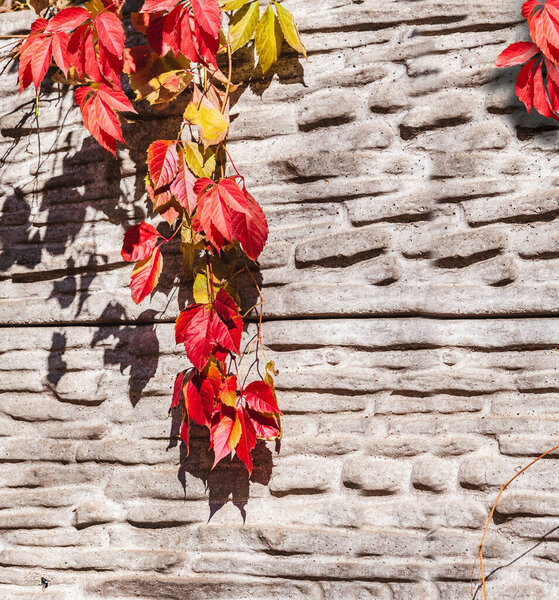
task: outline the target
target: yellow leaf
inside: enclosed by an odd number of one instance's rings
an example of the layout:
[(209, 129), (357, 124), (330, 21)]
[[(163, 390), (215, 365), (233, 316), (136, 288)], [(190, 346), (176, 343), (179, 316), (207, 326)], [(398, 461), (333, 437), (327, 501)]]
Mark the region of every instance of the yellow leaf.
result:
[(243, 6), (240, 10), (233, 15), (229, 25), (228, 36), (228, 40), (231, 47), (231, 51), (234, 52), (248, 43), (254, 34), (258, 23), (260, 14), (259, 1), (257, 0), (247, 5)]
[(207, 177), (211, 178), (214, 172), (216, 164), (216, 154), (208, 150), (206, 150), (203, 154), (198, 144), (191, 142), (185, 142), (183, 146), (184, 148), (184, 155), (188, 166), (192, 173), (198, 177)]
[(195, 302), (201, 304), (206, 304), (211, 302), (211, 299), (208, 293), (207, 278), (204, 272), (199, 272), (196, 276), (193, 285), (193, 297)]
[(290, 11), (289, 11), (276, 1), (274, 0), (280, 25), (284, 36), (289, 45), (297, 51), (307, 57), (306, 49), (301, 40), (301, 38), (293, 17)]
[(259, 59), (259, 63), (263, 72), (267, 71), (277, 59), (279, 55), (283, 38), (281, 28), (273, 9), (269, 6), (264, 13), (257, 26), (255, 37), (255, 46)]
[(221, 112), (216, 108), (209, 106), (203, 104), (199, 106), (192, 101), (187, 107), (184, 113), (184, 118), (192, 124), (200, 127), (200, 139), (205, 147), (218, 144), (226, 137), (228, 130), (228, 125), (227, 121)]
[(221, 2), (221, 9), (226, 12), (236, 10), (240, 8), (246, 4), (249, 0), (225, 0)]

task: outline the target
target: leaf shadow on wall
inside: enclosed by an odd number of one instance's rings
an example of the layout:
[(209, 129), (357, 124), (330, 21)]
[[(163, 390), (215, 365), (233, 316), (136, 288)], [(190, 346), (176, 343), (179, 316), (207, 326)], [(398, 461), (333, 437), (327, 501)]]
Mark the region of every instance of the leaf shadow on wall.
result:
[[(90, 347), (104, 347), (104, 365), (119, 365), (121, 375), (126, 369), (130, 368), (128, 387), (129, 398), (133, 408), (137, 405), (145, 388), (157, 371), (160, 349), (155, 324), (150, 324), (129, 326), (117, 325), (100, 327), (94, 335)], [(101, 318), (105, 321), (119, 320), (126, 314), (124, 309), (119, 303), (111, 303), (106, 308)], [(157, 313), (153, 310), (146, 310), (137, 318), (147, 321), (152, 321)]]
[[(21, 177), (5, 199), (0, 216), (0, 274), (11, 277), (14, 298), (26, 297), (36, 288), (45, 300), (54, 300), (60, 306), (62, 321), (79, 320), (86, 310), (97, 275), (129, 267), (120, 260), (116, 262), (100, 251), (97, 241), (87, 237), (88, 229), (104, 221), (110, 224), (127, 225), (142, 219), (143, 210), (123, 197), (121, 162), (108, 154), (90, 136), (83, 139), (79, 150), (74, 150), (74, 133), (60, 125), (54, 137), (45, 137), (52, 127), (45, 126), (37, 132), (32, 121), (32, 107), (25, 102), (19, 107), (23, 114), (16, 123), (9, 114), (0, 117), (1, 136), (14, 141), (0, 162), (0, 176), (7, 185), (12, 179), (9, 169), (13, 168), (12, 157), (25, 152), (33, 136), (42, 136), (38, 154), (30, 154), (27, 160), (29, 177)], [(157, 369), (157, 354), (152, 351), (157, 338), (143, 329), (139, 340), (132, 327), (122, 328), (116, 327), (110, 330), (100, 327), (92, 342), (95, 346), (114, 334), (118, 344), (113, 352), (105, 351), (105, 364), (120, 364), (122, 372), (130, 366), (129, 395), (133, 405)], [(56, 394), (56, 388), (68, 369), (64, 357), (67, 350), (65, 334), (54, 332), (47, 362), (46, 386)], [(123, 306), (109, 303), (97, 320), (105, 325), (128, 319)], [(44, 102), (48, 105), (49, 119), (62, 124), (68, 119), (68, 109), (63, 109), (64, 97), (57, 102), (50, 97)], [(136, 320), (153, 321), (156, 311), (144, 311)], [(118, 354), (125, 344), (137, 349), (125, 357)], [(61, 174), (49, 179), (44, 176), (54, 168)], [(145, 356), (141, 355), (142, 347), (147, 347)], [(17, 173), (23, 167), (17, 161)], [(43, 92), (53, 93), (48, 87)]]
[(213, 451), (209, 449), (209, 432), (206, 428), (193, 424), (191, 429), (190, 449), (187, 453), (186, 445), (178, 439), (181, 423), (181, 417), (183, 408), (180, 404), (171, 411), (172, 422), (168, 450), (175, 448), (180, 444), (180, 465), (178, 473), (178, 478), (186, 494), (187, 488), (187, 473), (192, 476), (203, 481), (209, 494), (209, 522), (215, 514), (229, 502), (236, 506), (245, 522), (246, 518), (246, 509), (250, 496), (250, 486), (252, 482), (267, 486), (271, 477), (273, 465), (272, 454), (265, 442), (259, 441), (253, 451), (253, 470), (251, 476), (236, 455), (232, 460), (223, 458), (213, 470), (212, 467), (214, 458)]

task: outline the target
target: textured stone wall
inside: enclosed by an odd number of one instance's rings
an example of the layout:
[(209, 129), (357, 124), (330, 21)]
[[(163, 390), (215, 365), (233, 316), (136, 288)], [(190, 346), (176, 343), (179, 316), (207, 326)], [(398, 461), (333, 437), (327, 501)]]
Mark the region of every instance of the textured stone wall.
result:
[[(171, 291), (180, 256), (167, 252), (164, 282), (150, 300), (136, 308), (128, 294), (130, 267), (120, 261), (122, 231), (147, 213), (142, 181), (146, 146), (154, 139), (174, 134), (181, 103), (163, 113), (145, 108), (139, 122), (125, 125), (130, 146), (112, 160), (85, 134), (69, 93), (45, 89), (36, 123), (32, 92), (16, 95), (16, 74), (7, 70), (0, 81), (0, 597), (7, 600), (164, 599), (189, 600), (454, 600), (469, 598), (471, 566), (485, 521), (499, 487), (535, 455), (558, 443), (559, 250), (558, 131), (549, 121), (526, 115), (513, 96), (514, 70), (498, 72), (491, 65), (505, 44), (528, 36), (519, 14), (521, 1), (286, 0), (302, 28), (310, 60), (300, 63), (289, 53), (278, 65), (275, 77), (248, 85), (234, 109), (231, 152), (270, 219), (271, 238), (262, 260), (268, 354), (276, 360), (285, 434), (280, 448), (260, 445), (250, 481), (236, 462), (211, 471), (205, 432), (197, 429), (190, 457), (176, 445), (171, 420), (166, 418), (174, 375), (186, 360), (173, 342), (172, 322), (189, 297)], [(559, 598), (559, 466), (547, 459), (514, 483), (503, 498), (486, 541), (486, 569), (490, 599), (553, 599)], [(26, 29), (31, 15), (0, 15), (0, 36)]]

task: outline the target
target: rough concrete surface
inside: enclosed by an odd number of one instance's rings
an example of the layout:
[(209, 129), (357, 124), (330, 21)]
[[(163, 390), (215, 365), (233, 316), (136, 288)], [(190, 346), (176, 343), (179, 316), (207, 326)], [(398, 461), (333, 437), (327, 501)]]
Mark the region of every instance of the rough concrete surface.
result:
[[(559, 255), (558, 130), (555, 124), (525, 112), (513, 96), (515, 69), (498, 71), (492, 65), (502, 47), (529, 35), (520, 15), (521, 1), (285, 0), (300, 24), (310, 60), (300, 62), (289, 52), (276, 66), (274, 80), (259, 80), (245, 88), (234, 108), (230, 151), (268, 216), (272, 233), (261, 262), (266, 317), (264, 340), (280, 371), (278, 382), (285, 432), (281, 448), (260, 444), (250, 481), (236, 460), (208, 474), (207, 432), (196, 429), (190, 457), (170, 439), (173, 433), (167, 414), (174, 374), (186, 366), (182, 350), (174, 346), (172, 322), (189, 294), (172, 292), (181, 257), (169, 250), (161, 288), (138, 308), (131, 300), (127, 286), (131, 269), (118, 256), (124, 229), (147, 215), (143, 183), (145, 149), (153, 139), (174, 135), (181, 102), (164, 114), (145, 108), (138, 122), (124, 124), (129, 148), (120, 147), (117, 161), (103, 152), (83, 129), (70, 92), (44, 88), (36, 123), (32, 91), (17, 95), (15, 72), (6, 71), (0, 78), (0, 550), (0, 599), (4, 600), (128, 600), (135, 599), (216, 600), (456, 600), (469, 598), (472, 564), (487, 516), (501, 484), (559, 439)], [(485, 542), (489, 599), (559, 599), (559, 467), (552, 457), (521, 476), (504, 495)], [(30, 14), (0, 15), (0, 36), (28, 28)]]

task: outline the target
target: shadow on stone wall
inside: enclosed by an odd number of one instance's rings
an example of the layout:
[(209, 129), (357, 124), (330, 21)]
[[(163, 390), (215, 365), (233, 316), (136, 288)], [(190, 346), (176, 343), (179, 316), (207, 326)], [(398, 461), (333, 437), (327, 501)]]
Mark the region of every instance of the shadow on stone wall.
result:
[[(186, 494), (186, 473), (203, 481), (209, 493), (209, 503), (210, 511), (208, 522), (224, 506), (230, 501), (239, 509), (244, 522), (246, 518), (246, 508), (250, 495), (250, 482), (267, 485), (271, 477), (273, 464), (271, 451), (264, 442), (258, 442), (253, 452), (253, 470), (251, 476), (236, 455), (233, 459), (224, 459), (212, 470), (214, 457), (212, 452), (209, 448), (209, 431), (205, 428), (192, 423), (190, 447), (188, 452), (185, 443), (180, 442), (180, 465), (178, 473), (178, 478)], [(172, 422), (168, 450), (177, 447), (183, 407), (178, 405), (171, 412)]]
[[(99, 273), (123, 268), (123, 264), (97, 252), (84, 259), (70, 257), (63, 261), (69, 247), (80, 244), (86, 226), (92, 227), (91, 213), (102, 213), (100, 220), (121, 224), (125, 228), (144, 219), (152, 211), (145, 192), (146, 154), (149, 146), (155, 139), (173, 139), (179, 129), (187, 99), (186, 94), (162, 110), (143, 103), (137, 106), (139, 114), (122, 123), (124, 136), (129, 145), (125, 157), (116, 159), (102, 149), (92, 137), (84, 138), (79, 149), (74, 149), (75, 127), (64, 127), (75, 108), (69, 108), (68, 97), (46, 81), (42, 86), (40, 103), (45, 115), (35, 118), (35, 101), (24, 100), (14, 109), (0, 117), (1, 134), (13, 141), (0, 159), (0, 170), (7, 169), (30, 136), (37, 136), (39, 153), (28, 152), (29, 173), (34, 179), (12, 189), (4, 204), (0, 219), (0, 271), (11, 277), (13, 284), (42, 282), (51, 288), (47, 298), (55, 300), (63, 310), (69, 310), (77, 298), (77, 305), (63, 322), (81, 321), (86, 300), (91, 297), (93, 283)], [(160, 349), (156, 331), (156, 310), (145, 310), (135, 320), (140, 326), (129, 324), (125, 306), (112, 301), (103, 310), (90, 343), (91, 347), (106, 346), (108, 340), (114, 338), (114, 347), (104, 349), (104, 365), (118, 365), (121, 373), (130, 368), (128, 384), (130, 403), (136, 406), (158, 367)], [(189, 456), (181, 443), (181, 465), (178, 476), (185, 488), (186, 472), (204, 481), (209, 491), (210, 518), (231, 498), (244, 517), (251, 481), (268, 484), (272, 469), (272, 454), (264, 444), (258, 444), (254, 452), (254, 470), (251, 478), (238, 459), (223, 461), (212, 471), (213, 453), (209, 450), (208, 431), (197, 427)], [(255, 67), (253, 53), (245, 50), (235, 54), (234, 59), (238, 87), (231, 96), (232, 107), (247, 89), (262, 96), (276, 75), (281, 83), (304, 83), (302, 66), (296, 54), (288, 50), (271, 70), (264, 75)], [(182, 284), (174, 299), (177, 275), (184, 284), (179, 249), (164, 248), (166, 271), (162, 275), (157, 290), (178, 303), (177, 312), (193, 300), (188, 286)], [(46, 381), (54, 390), (68, 370), (66, 335), (57, 330), (53, 333), (48, 359)], [(258, 296), (250, 277), (245, 273), (238, 282), (243, 305), (249, 307), (257, 304)], [(123, 201), (122, 178), (133, 178), (134, 193), (128, 202)], [(171, 430), (170, 449), (178, 445), (178, 430), (175, 419)], [(54, 130), (57, 134), (47, 143), (40, 143), (41, 135)], [(262, 276), (256, 265), (250, 265), (254, 277), (262, 287)], [(157, 228), (167, 237), (170, 233), (170, 227), (163, 221)], [(52, 268), (38, 268), (46, 257), (52, 258)], [(52, 169), (56, 174), (49, 178), (44, 173)]]

